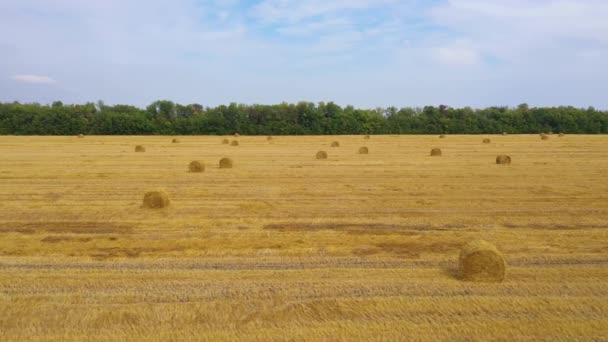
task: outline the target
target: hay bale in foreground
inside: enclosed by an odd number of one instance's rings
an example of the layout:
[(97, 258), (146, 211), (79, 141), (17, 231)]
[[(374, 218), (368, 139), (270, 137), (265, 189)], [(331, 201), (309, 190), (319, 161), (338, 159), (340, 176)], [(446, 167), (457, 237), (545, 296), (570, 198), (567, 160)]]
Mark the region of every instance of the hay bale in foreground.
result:
[(146, 150), (144, 146), (140, 145), (136, 145), (135, 150), (135, 152), (145, 152)]
[(488, 138), (484, 138), (482, 142), (485, 144), (487, 144), (491, 143), (491, 140)]
[(192, 161), (189, 165), (188, 167), (190, 172), (204, 172), (205, 168), (205, 164), (199, 161)]
[(222, 144), (229, 144), (230, 143), (229, 139), (223, 139), (222, 142)]
[(180, 140), (176, 138), (174, 138), (173, 140), (172, 138), (172, 143), (180, 143)]
[(327, 159), (328, 157), (328, 156), (327, 152), (323, 151), (318, 151), (316, 155), (316, 159)]
[(461, 278), (468, 281), (487, 282), (501, 282), (505, 279), (506, 263), (502, 254), (498, 251), (494, 245), (482, 240), (474, 240), (464, 246), (461, 250), (459, 260), (459, 267)]
[(496, 158), (496, 164), (501, 164), (506, 165), (511, 164), (511, 157), (507, 155), (498, 155)]
[(337, 141), (335, 141), (331, 143), (331, 147), (340, 147), (340, 143)]
[(233, 167), (233, 163), (232, 159), (228, 158), (222, 158), (219, 162), (219, 168), (224, 168), (222, 169), (231, 168)]
[(152, 191), (148, 192), (144, 195), (143, 202), (143, 208), (158, 209), (168, 207), (170, 203), (169, 197), (165, 192), (161, 191)]
[(358, 151), (359, 154), (367, 154), (369, 153), (369, 149), (367, 147), (363, 146), (364, 147), (360, 147)]
[(239, 146), (239, 142), (237, 140), (233, 140), (235, 141), (232, 141), (230, 145), (233, 146)]
[(437, 148), (433, 148), (430, 153), (430, 156), (442, 156), (442, 152), (441, 149)]

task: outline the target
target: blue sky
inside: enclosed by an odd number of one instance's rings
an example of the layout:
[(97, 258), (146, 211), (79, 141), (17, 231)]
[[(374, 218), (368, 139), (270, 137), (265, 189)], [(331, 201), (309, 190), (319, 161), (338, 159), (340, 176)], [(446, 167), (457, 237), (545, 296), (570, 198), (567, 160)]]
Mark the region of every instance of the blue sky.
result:
[(69, 103), (103, 100), (107, 103), (120, 103), (144, 106), (158, 99), (211, 106), (233, 102), (271, 104), (286, 101), (329, 101), (358, 107), (439, 105), (483, 107), (494, 105), (516, 105), (523, 102), (540, 106), (569, 105), (607, 109), (608, 48), (608, 0), (594, 0), (246, 0), (114, 0), (94, 1), (72, 0), (2, 0), (0, 4), (0, 101), (14, 101), (47, 103), (57, 100)]

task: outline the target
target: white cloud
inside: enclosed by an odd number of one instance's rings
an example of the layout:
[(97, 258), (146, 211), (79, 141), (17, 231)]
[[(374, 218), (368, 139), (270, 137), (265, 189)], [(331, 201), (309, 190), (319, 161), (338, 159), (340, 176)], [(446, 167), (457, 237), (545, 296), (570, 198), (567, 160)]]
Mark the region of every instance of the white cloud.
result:
[(469, 48), (449, 47), (441, 47), (433, 49), (433, 56), (436, 61), (442, 64), (454, 66), (464, 66), (477, 64), (480, 60), (479, 54), (474, 50)]
[(20, 75), (15, 75), (11, 78), (16, 81), (25, 83), (42, 84), (46, 84), (55, 83), (56, 81), (51, 78), (47, 76), (42, 75), (24, 74), (18, 74)]

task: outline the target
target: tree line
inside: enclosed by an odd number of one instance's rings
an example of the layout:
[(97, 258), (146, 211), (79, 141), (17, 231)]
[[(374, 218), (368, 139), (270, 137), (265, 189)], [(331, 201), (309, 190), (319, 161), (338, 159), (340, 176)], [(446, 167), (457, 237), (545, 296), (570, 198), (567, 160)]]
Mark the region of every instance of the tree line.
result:
[(514, 107), (491, 107), (483, 109), (474, 109), (470, 107), (454, 108), (444, 105), (419, 108), (395, 108), (358, 109), (351, 106), (342, 107), (332, 102), (323, 103), (300, 102), (296, 104), (283, 103), (272, 105), (248, 105), (232, 103), (215, 107), (204, 107), (199, 104), (183, 105), (164, 100), (154, 102), (144, 109), (128, 105), (107, 105), (103, 102), (65, 105), (60, 100), (49, 105), (13, 103), (0, 103), (0, 135), (72, 135), (79, 134), (102, 135), (221, 135), (237, 133), (249, 135), (326, 135), (349, 134), (476, 134), (561, 132), (575, 134), (591, 134), (608, 133), (608, 112), (589, 107), (585, 109), (568, 106), (531, 108), (525, 104)]

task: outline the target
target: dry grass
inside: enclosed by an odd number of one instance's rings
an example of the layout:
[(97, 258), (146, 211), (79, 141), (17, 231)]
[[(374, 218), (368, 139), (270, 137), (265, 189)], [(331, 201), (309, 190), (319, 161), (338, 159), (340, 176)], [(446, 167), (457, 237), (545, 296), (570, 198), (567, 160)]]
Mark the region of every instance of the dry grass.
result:
[[(363, 158), (350, 148), (333, 150), (331, 159), (316, 163), (311, 157), (328, 142), (328, 137), (281, 137), (272, 145), (260, 137), (240, 137), (243, 148), (233, 149), (218, 143), (218, 137), (190, 137), (178, 148), (167, 144), (167, 137), (86, 137), (86, 145), (73, 137), (0, 137), (0, 334), (4, 341), (51, 340), (212, 340), (216, 341), (339, 340), (580, 340), (606, 340), (608, 332), (608, 230), (608, 186), (604, 181), (608, 167), (608, 136), (573, 136), (541, 142), (538, 135), (491, 135), (493, 144), (481, 146), (479, 136), (451, 135), (441, 143), (446, 155), (437, 159), (427, 157), (438, 136), (376, 136), (365, 143), (374, 153)], [(460, 248), (473, 239), (483, 239), (495, 245), (507, 261), (508, 269), (502, 284), (461, 281), (459, 274)], [(239, 166), (229, 171), (209, 167), (202, 178), (183, 170), (192, 159), (219, 160), (229, 152)], [(143, 192), (161, 187), (171, 194), (171, 205), (163, 210), (140, 209)], [(516, 164), (497, 168), (491, 160), (501, 154), (517, 156)], [(362, 136), (339, 136), (342, 146), (360, 147)], [(148, 146), (148, 152), (133, 158), (132, 145)]]

